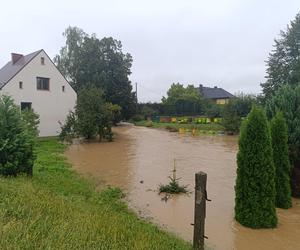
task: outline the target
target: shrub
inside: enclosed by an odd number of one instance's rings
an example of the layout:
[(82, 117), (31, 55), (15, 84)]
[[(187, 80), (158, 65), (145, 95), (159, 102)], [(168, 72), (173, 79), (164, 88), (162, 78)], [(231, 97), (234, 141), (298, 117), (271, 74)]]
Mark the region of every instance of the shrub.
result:
[(287, 143), (288, 139), (287, 130), (287, 126), (284, 118), (282, 113), (277, 113), (275, 117), (271, 120), (271, 131), (273, 154), (273, 158), (275, 167), (276, 177), (275, 175), (276, 196), (275, 203), (277, 207), (284, 208), (288, 208), (292, 206), (291, 199), (290, 174), (290, 165), (288, 153), (288, 145)]
[(224, 105), (224, 107), (222, 111), (222, 118), (223, 116), (222, 124), (227, 132), (235, 133), (239, 132), (242, 121), (242, 118), (247, 116), (250, 111), (252, 107), (252, 105), (257, 103), (257, 97), (252, 95), (246, 95), (242, 93), (237, 94), (237, 98), (233, 98), (229, 100), (228, 104)]
[(24, 121), (27, 128), (27, 129), (33, 138), (34, 138), (38, 137), (39, 133), (38, 127), (39, 121), (39, 115), (32, 110), (33, 109), (29, 109), (25, 108), (27, 109), (22, 110), (22, 117)]
[(100, 141), (104, 138), (109, 141), (113, 141), (113, 134), (111, 128), (113, 124), (120, 121), (120, 114), (121, 108), (119, 105), (115, 105), (111, 103), (105, 102), (102, 96), (103, 92), (102, 90), (94, 87), (83, 89), (79, 92), (75, 109), (75, 112), (70, 112), (68, 115), (64, 124), (60, 123), (61, 127), (60, 139), (70, 141), (73, 137), (81, 136), (87, 139), (92, 139), (98, 136)]
[(241, 121), (242, 121), (241, 117), (238, 113), (238, 111), (232, 101), (229, 101), (229, 103), (225, 105), (224, 109), (222, 113), (222, 117), (223, 117), (222, 121), (222, 125), (224, 126), (226, 132), (234, 133), (238, 133), (241, 125)]
[(139, 114), (135, 114), (131, 119), (133, 122), (137, 122), (142, 121), (144, 120), (144, 116)]
[(64, 140), (68, 141), (72, 141), (72, 137), (73, 138), (77, 137), (78, 133), (77, 124), (77, 118), (75, 113), (73, 112), (69, 112), (69, 114), (68, 114), (65, 122), (63, 125), (60, 121), (61, 131), (59, 135), (60, 140), (64, 141)]
[(34, 116), (27, 114), (22, 117), (20, 109), (15, 105), (10, 97), (6, 96), (1, 96), (0, 99), (0, 169), (0, 174), (6, 176), (15, 176), (21, 173), (25, 173), (28, 175), (32, 175), (32, 171), (33, 165), (35, 158), (34, 150), (35, 138), (35, 128), (31, 127), (30, 123), (35, 121)]
[(236, 194), (235, 201), (235, 219), (240, 223), (245, 226), (253, 228), (274, 228), (277, 224), (277, 219), (275, 207), (275, 170), (273, 162), (271, 140), (269, 128), (265, 113), (260, 109), (254, 106), (247, 118), (243, 123), (239, 141), (239, 150), (237, 156), (237, 174), (235, 190)]

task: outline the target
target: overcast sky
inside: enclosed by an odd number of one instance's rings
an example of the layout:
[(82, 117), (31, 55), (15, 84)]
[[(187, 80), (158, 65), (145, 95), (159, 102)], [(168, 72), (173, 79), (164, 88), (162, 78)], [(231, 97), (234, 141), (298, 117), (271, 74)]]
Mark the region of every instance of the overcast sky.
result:
[(138, 82), (138, 95), (139, 101), (159, 101), (173, 82), (198, 85), (202, 83), (206, 86), (219, 86), (233, 93), (241, 91), (248, 93), (260, 93), (260, 82), (264, 82), (265, 70), (265, 62), (272, 47), (273, 41), (300, 10), (300, 0), (294, 0), (197, 0), (158, 0), (144, 1), (140, 0), (132, 1), (119, 0), (99, 1), (57, 0), (45, 1), (21, 0), (19, 1), (3, 1), (1, 5), (0, 26), (0, 63), (1, 67), (10, 59), (10, 52), (26, 54), (43, 48), (52, 59), (66, 42), (62, 33), (68, 25), (81, 27), (87, 34), (96, 33), (98, 38), (111, 36), (122, 41), (124, 52), (130, 53), (133, 57), (133, 63), (131, 79), (132, 83)]

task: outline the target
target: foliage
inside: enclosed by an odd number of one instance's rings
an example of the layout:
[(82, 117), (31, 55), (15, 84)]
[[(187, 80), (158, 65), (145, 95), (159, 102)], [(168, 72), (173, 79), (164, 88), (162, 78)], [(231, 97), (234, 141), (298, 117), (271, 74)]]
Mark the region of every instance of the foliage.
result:
[[(15, 105), (10, 97), (6, 96), (0, 96), (0, 166), (0, 174), (6, 176), (15, 176), (21, 173), (25, 173), (28, 175), (32, 175), (32, 169), (35, 158), (34, 149), (36, 130), (35, 124), (36, 120), (35, 121), (36, 116), (32, 113), (26, 112), (23, 117), (19, 108)], [(34, 124), (33, 128), (30, 124)]]
[(38, 114), (33, 111), (35, 110), (29, 109), (26, 109), (22, 110), (22, 117), (25, 123), (26, 128), (27, 130), (30, 134), (32, 138), (34, 138), (38, 137), (39, 133), (38, 127), (39, 123), (39, 116)]
[(118, 105), (116, 104), (108, 103), (107, 106), (108, 109), (111, 113), (112, 118), (111, 118), (113, 125), (116, 125), (122, 120), (121, 113), (122, 108)]
[(251, 95), (246, 95), (242, 93), (236, 95), (236, 98), (230, 99), (228, 103), (229, 104), (224, 105), (224, 107), (222, 113), (222, 124), (227, 132), (238, 133), (242, 122), (242, 118), (247, 116), (250, 111), (253, 104), (257, 103), (256, 98), (255, 96)]
[(144, 116), (140, 114), (136, 114), (132, 116), (131, 121), (135, 123), (136, 122), (144, 121)]
[(237, 156), (237, 176), (235, 190), (236, 194), (235, 201), (235, 217), (238, 222), (245, 226), (253, 228), (272, 228), (277, 226), (277, 220), (275, 206), (275, 170), (273, 162), (270, 132), (265, 113), (260, 109), (254, 106), (242, 126), (239, 142), (239, 150)]
[(214, 102), (210, 100), (204, 100), (204, 111), (205, 115), (206, 115), (210, 118), (214, 118), (221, 117), (221, 116), (223, 109), (223, 105), (219, 105)]
[(95, 34), (90, 36), (80, 29), (76, 27), (68, 27), (63, 34), (66, 38), (66, 45), (60, 50), (60, 54), (55, 57), (54, 60), (59, 69), (67, 76), (75, 90), (78, 92), (83, 88), (94, 86), (95, 87), (103, 89), (103, 97), (105, 101), (122, 106), (122, 118), (128, 119), (135, 111), (135, 93), (132, 92), (132, 86), (129, 77), (131, 73), (130, 69), (132, 65), (132, 57), (129, 53), (124, 54), (122, 50), (122, 46), (121, 42), (110, 37), (108, 38), (98, 39)]
[(141, 108), (140, 112), (139, 112), (143, 117), (146, 121), (147, 118), (150, 118), (155, 115), (158, 115), (158, 112), (151, 107), (146, 105), (143, 105)]
[[(213, 134), (220, 131), (224, 131), (224, 127), (222, 125), (213, 123), (207, 124), (187, 124), (171, 123), (161, 122), (163, 123), (157, 122), (152, 122), (152, 127), (155, 128), (165, 128), (169, 130), (173, 129), (174, 130), (178, 131), (181, 128), (191, 131), (193, 129), (197, 129), (197, 131), (200, 131), (204, 133), (209, 133)], [(142, 121), (135, 122), (135, 125), (138, 126), (147, 126), (148, 124), (148, 122), (144, 120)]]
[(202, 114), (204, 111), (204, 104), (203, 99), (199, 92), (193, 85), (189, 85), (185, 88), (182, 84), (178, 83), (177, 84), (173, 83), (167, 93), (167, 97), (163, 97), (162, 100), (162, 104), (165, 108), (165, 112), (169, 114)]
[(83, 89), (79, 92), (77, 100), (76, 109), (76, 113), (78, 121), (78, 133), (88, 139), (95, 138), (93, 137), (99, 136), (99, 139), (106, 138), (112, 141), (112, 134), (111, 129), (113, 116), (111, 111), (114, 107), (110, 104), (105, 102), (103, 98), (103, 94), (101, 90), (94, 87), (91, 88)]
[(294, 167), (292, 173), (292, 191), (294, 196), (300, 196), (300, 178), (297, 178), (297, 172), (300, 168), (300, 85), (295, 88), (288, 85), (284, 85), (278, 89), (273, 97), (267, 101), (266, 105), (266, 109), (268, 117), (271, 118), (275, 116), (278, 111), (282, 112), (285, 118), (287, 124), (288, 130), (288, 139), (289, 151), (290, 159)]
[(227, 132), (232, 133), (237, 133), (239, 132), (242, 120), (242, 118), (239, 114), (238, 116), (238, 111), (235, 106), (233, 101), (229, 101), (229, 103), (225, 105), (224, 109), (222, 113), (222, 124)]
[(112, 124), (117, 124), (120, 120), (120, 115), (121, 107), (115, 104), (109, 103), (104, 102), (103, 98), (103, 94), (102, 90), (93, 87), (91, 88), (87, 88), (80, 91), (77, 100), (75, 111), (69, 113), (64, 124), (61, 124), (61, 132), (59, 136), (61, 140), (69, 141), (75, 137), (82, 136), (87, 139), (91, 139), (99, 136), (100, 141), (104, 138), (108, 140), (108, 141), (112, 141), (113, 135), (111, 128)]
[(176, 176), (176, 172), (175, 159), (174, 161), (174, 169), (172, 170), (173, 174), (173, 177), (169, 176), (170, 181), (169, 184), (165, 185), (160, 185), (159, 188), (159, 194), (162, 193), (174, 194), (187, 193), (187, 186), (180, 186), (178, 181), (182, 178), (177, 178)]
[(62, 141), (67, 140), (65, 141), (70, 141), (74, 138), (78, 136), (77, 117), (75, 113), (71, 111), (70, 111), (66, 118), (65, 123), (62, 123), (60, 122), (61, 131), (59, 135), (60, 140)]
[(98, 193), (95, 187), (81, 177), (72, 170), (63, 155), (66, 146), (60, 143), (54, 138), (38, 140), (37, 157), (34, 168), (34, 174), (31, 180), (23, 177), (13, 178), (0, 178), (0, 221), (1, 249), (150, 249), (192, 249), (190, 244), (170, 234), (163, 231), (156, 226), (138, 218), (134, 213), (130, 211), (122, 200), (122, 192), (115, 188), (104, 188)]
[(288, 143), (287, 145), (288, 140), (287, 127), (285, 120), (282, 113), (277, 113), (275, 117), (271, 120), (271, 133), (273, 153), (273, 158), (275, 167), (276, 177), (275, 175), (276, 196), (275, 203), (277, 207), (283, 208), (287, 208), (291, 207), (292, 203), (291, 198), (290, 173), (291, 172), (289, 159), (288, 148)]
[(174, 194), (187, 193), (186, 187), (184, 186), (180, 186), (178, 182), (178, 181), (171, 179), (169, 183), (170, 184), (164, 185), (160, 185), (159, 188), (159, 193), (165, 193)]
[(267, 99), (271, 98), (278, 89), (283, 85), (287, 84), (291, 86), (297, 86), (300, 82), (300, 58), (299, 54), (300, 48), (300, 12), (292, 22), (287, 27), (286, 31), (280, 31), (280, 38), (275, 40), (274, 50), (271, 52), (267, 61), (267, 81), (261, 85), (263, 88), (263, 92)]

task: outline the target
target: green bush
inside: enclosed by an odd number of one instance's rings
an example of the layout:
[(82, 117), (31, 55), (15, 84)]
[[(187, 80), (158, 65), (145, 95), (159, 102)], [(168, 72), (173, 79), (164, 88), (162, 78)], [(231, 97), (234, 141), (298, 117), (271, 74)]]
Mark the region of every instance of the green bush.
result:
[(243, 123), (239, 141), (239, 150), (237, 156), (237, 174), (235, 190), (236, 194), (235, 201), (235, 219), (240, 223), (245, 226), (253, 228), (272, 228), (277, 226), (277, 219), (275, 207), (275, 170), (273, 162), (270, 132), (265, 113), (260, 109), (254, 106), (247, 118)]
[(67, 116), (65, 123), (60, 123), (61, 129), (61, 133), (60, 131), (59, 137), (61, 141), (72, 141), (72, 139), (78, 136), (77, 119), (76, 115), (75, 113), (71, 111)]
[(224, 106), (222, 113), (223, 121), (222, 119), (222, 124), (227, 132), (235, 133), (239, 132), (242, 121), (242, 118), (247, 116), (249, 113), (253, 105), (254, 104), (258, 103), (257, 97), (252, 95), (246, 95), (242, 93), (239, 93), (236, 98), (234, 98), (230, 99), (228, 103)]
[(234, 133), (238, 133), (241, 125), (242, 120), (234, 104), (234, 101), (229, 101), (229, 103), (225, 105), (225, 106), (222, 113), (222, 124), (224, 127), (226, 132)]
[(34, 138), (38, 137), (39, 133), (38, 127), (39, 121), (39, 115), (32, 110), (33, 109), (29, 109), (25, 108), (27, 109), (22, 110), (22, 117), (24, 121), (27, 128), (27, 129), (33, 138)]
[(0, 166), (0, 174), (6, 176), (15, 176), (21, 173), (25, 173), (28, 175), (32, 175), (32, 171), (33, 165), (35, 158), (34, 150), (35, 140), (35, 128), (31, 127), (30, 123), (35, 121), (34, 116), (27, 114), (23, 117), (19, 107), (16, 106), (11, 98), (7, 96), (0, 96)]
[(282, 113), (277, 113), (275, 117), (271, 120), (271, 131), (273, 154), (273, 158), (275, 167), (276, 177), (275, 175), (276, 196), (275, 203), (277, 207), (284, 208), (288, 208), (292, 206), (291, 198), (290, 175), (290, 171), (291, 169), (289, 160), (288, 149), (288, 143), (287, 145), (288, 140), (287, 127), (285, 120)]

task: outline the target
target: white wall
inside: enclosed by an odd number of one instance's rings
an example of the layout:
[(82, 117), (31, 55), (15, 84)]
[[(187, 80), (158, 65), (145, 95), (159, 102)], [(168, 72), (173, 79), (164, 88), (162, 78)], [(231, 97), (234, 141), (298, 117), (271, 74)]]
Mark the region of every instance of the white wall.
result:
[[(18, 106), (22, 102), (32, 102), (32, 107), (36, 113), (38, 113), (40, 117), (40, 124), (39, 126), (40, 136), (51, 136), (58, 135), (60, 131), (60, 126), (58, 121), (64, 122), (69, 111), (74, 109), (76, 101), (76, 93), (60, 73), (47, 56), (44, 51), (42, 51), (29, 63), (9, 82), (5, 85), (0, 93), (3, 94), (8, 94), (13, 97), (14, 101)], [(37, 90), (37, 82), (36, 77), (41, 77), (50, 78), (50, 90)], [(23, 89), (19, 89), (19, 82), (23, 81)], [(44, 65), (41, 64), (41, 57), (44, 57), (45, 61)], [(62, 91), (62, 86), (65, 86), (65, 92)]]

